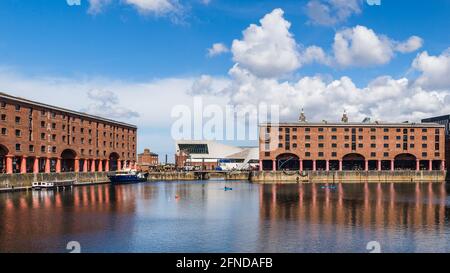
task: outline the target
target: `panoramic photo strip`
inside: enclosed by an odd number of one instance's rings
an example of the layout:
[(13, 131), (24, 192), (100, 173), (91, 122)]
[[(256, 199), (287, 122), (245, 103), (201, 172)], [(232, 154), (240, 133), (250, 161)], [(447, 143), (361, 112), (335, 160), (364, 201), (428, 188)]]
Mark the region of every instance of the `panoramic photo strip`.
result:
[(450, 0), (32, 0), (0, 0), (0, 255), (43, 254), (50, 260), (67, 259), (72, 265), (77, 257), (104, 257), (106, 263), (139, 257), (178, 272), (274, 272), (284, 267), (295, 268), (307, 253), (319, 259), (381, 257), (387, 254), (450, 253), (450, 34)]

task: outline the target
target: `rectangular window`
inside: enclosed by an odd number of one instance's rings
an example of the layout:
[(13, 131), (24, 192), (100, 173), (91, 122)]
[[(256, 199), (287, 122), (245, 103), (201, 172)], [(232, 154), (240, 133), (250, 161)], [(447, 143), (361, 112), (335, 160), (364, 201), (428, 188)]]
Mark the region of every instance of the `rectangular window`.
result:
[(318, 138), (320, 140), (324, 140), (324, 136), (323, 135), (319, 135)]
[(337, 157), (337, 153), (336, 152), (332, 152), (331, 155), (333, 157)]
[(45, 128), (45, 121), (41, 121), (41, 128)]
[(422, 157), (427, 157), (427, 153), (425, 152), (423, 152), (422, 155)]
[(376, 144), (374, 143), (372, 143), (371, 146), (371, 148), (376, 148)]
[(310, 152), (306, 152), (305, 155), (305, 157), (310, 157), (311, 156)]
[(45, 146), (41, 146), (41, 152), (44, 153), (45, 151)]
[(384, 148), (389, 148), (389, 144), (386, 143), (382, 146), (384, 146)]
[(52, 123), (52, 129), (56, 129), (56, 123)]
[(311, 144), (310, 143), (306, 143), (305, 146), (305, 148), (310, 148)]
[(427, 144), (425, 143), (423, 143), (422, 146), (422, 148), (427, 148)]
[(376, 157), (376, 153), (375, 152), (371, 152), (371, 157)]
[(20, 151), (21, 149), (21, 144), (16, 144), (15, 147), (16, 151)]
[(337, 144), (336, 143), (332, 143), (332, 148), (337, 148)]
[(325, 156), (324, 155), (324, 153), (322, 152), (318, 152), (318, 156), (321, 157)]
[(337, 140), (337, 136), (335, 135), (334, 135), (330, 138), (333, 140)]
[(386, 152), (382, 155), (385, 157), (389, 157), (389, 153), (387, 152)]
[(385, 132), (389, 132), (389, 129), (388, 128), (384, 128), (383, 132), (384, 131)]
[(16, 137), (20, 137), (21, 135), (21, 130), (15, 130), (15, 133)]
[(1, 134), (3, 135), (7, 135), (7, 129), (5, 128), (1, 128)]
[(428, 129), (424, 128), (423, 127), (422, 132), (427, 132), (427, 130)]
[(385, 140), (389, 140), (389, 136), (386, 135), (382, 138)]
[(3, 102), (1, 102), (1, 107), (2, 109), (6, 108), (6, 102), (1, 101)]
[(324, 130), (324, 128), (318, 128), (319, 133), (320, 132), (323, 132)]
[(3, 114), (1, 116), (1, 121), (6, 121), (6, 116), (7, 115)]
[(21, 118), (17, 116), (15, 118), (15, 122), (16, 124), (20, 124), (21, 120)]
[(320, 148), (324, 148), (324, 144), (323, 143), (319, 143), (318, 146)]
[(29, 152), (34, 152), (34, 145), (29, 145)]
[(15, 109), (16, 111), (20, 111), (21, 107), (20, 105), (15, 105)]

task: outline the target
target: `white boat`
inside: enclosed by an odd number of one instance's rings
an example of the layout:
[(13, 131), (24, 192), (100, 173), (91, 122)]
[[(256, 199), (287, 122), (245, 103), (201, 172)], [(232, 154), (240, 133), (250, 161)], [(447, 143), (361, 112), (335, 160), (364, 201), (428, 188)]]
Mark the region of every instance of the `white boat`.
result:
[(73, 180), (67, 180), (63, 181), (47, 182), (33, 182), (32, 185), (32, 189), (34, 190), (51, 189), (55, 189), (67, 187), (72, 187), (75, 181)]
[(32, 185), (32, 189), (35, 190), (49, 189), (53, 189), (55, 188), (55, 184), (52, 182), (33, 182)]

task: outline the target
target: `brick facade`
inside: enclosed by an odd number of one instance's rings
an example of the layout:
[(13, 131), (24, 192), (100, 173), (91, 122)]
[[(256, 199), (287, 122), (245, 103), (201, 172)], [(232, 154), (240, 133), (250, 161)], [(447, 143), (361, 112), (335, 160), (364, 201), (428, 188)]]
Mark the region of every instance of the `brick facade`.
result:
[(393, 170), (398, 169), (437, 170), (445, 168), (445, 129), (443, 125), (436, 124), (392, 123), (314, 123), (300, 122), (298, 123), (263, 124), (259, 128), (260, 142), (260, 169), (269, 170), (287, 169), (304, 170)]
[(158, 154), (150, 152), (150, 150), (148, 149), (144, 149), (144, 152), (140, 154), (138, 154), (138, 159), (137, 163), (140, 170), (144, 171), (148, 171), (155, 168), (159, 163)]
[(0, 172), (8, 173), (55, 172), (87, 172), (116, 170), (124, 166), (134, 166), (136, 159), (137, 126), (132, 125), (48, 105), (0, 93)]

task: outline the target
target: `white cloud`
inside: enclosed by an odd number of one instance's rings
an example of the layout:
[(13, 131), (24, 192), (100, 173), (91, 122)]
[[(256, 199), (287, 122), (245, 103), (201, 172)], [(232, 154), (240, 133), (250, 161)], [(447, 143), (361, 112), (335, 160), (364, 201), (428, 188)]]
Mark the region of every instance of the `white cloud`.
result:
[(345, 108), (348, 112), (352, 121), (361, 121), (366, 117), (370, 117), (374, 120), (389, 121), (418, 121), (422, 118), (450, 111), (450, 105), (445, 103), (446, 99), (450, 100), (450, 90), (443, 90), (439, 92), (428, 90), (419, 86), (414, 86), (407, 78), (394, 79), (389, 76), (380, 77), (373, 80), (366, 86), (362, 88), (357, 87), (350, 77), (343, 77), (329, 82), (318, 76), (312, 77), (304, 77), (294, 82), (282, 81), (275, 79), (259, 78), (246, 70), (236, 65), (230, 71), (231, 83), (227, 89), (232, 103), (239, 105), (256, 105), (262, 102), (269, 104), (279, 105), (281, 110), (281, 118), (285, 120), (297, 120), (300, 108), (304, 107), (310, 121), (319, 121), (323, 120), (334, 121), (338, 122)]
[(307, 64), (309, 64), (315, 62), (326, 65), (331, 65), (332, 61), (332, 58), (325, 53), (321, 47), (315, 46), (310, 46), (304, 50), (301, 54), (301, 61), (302, 65)]
[(345, 21), (352, 15), (361, 13), (362, 5), (362, 0), (310, 0), (306, 6), (306, 13), (310, 20), (312, 24), (328, 26), (332, 26)]
[(138, 11), (145, 14), (148, 13), (155, 13), (153, 14), (161, 15), (174, 12), (178, 12), (180, 10), (180, 6), (177, 0), (125, 0), (125, 4), (126, 3), (133, 6), (138, 9)]
[(213, 77), (209, 75), (201, 75), (200, 77), (196, 79), (192, 85), (192, 87), (188, 90), (188, 94), (193, 95), (215, 95), (224, 94), (224, 88), (229, 84), (229, 80), (223, 78)]
[(420, 75), (416, 81), (416, 85), (423, 86), (428, 88), (445, 89), (450, 89), (450, 47), (439, 56), (434, 56), (430, 55), (425, 51), (419, 54), (414, 60), (412, 64), (412, 68), (422, 73)]
[(417, 36), (411, 36), (407, 41), (400, 43), (399, 42), (396, 46), (396, 50), (402, 53), (408, 53), (413, 52), (417, 50), (423, 46), (423, 39)]
[(256, 75), (263, 77), (276, 77), (291, 72), (300, 67), (300, 57), (298, 51), (297, 45), (292, 35), (289, 30), (291, 24), (283, 18), (284, 11), (280, 9), (276, 9), (263, 17), (260, 21), (260, 26), (252, 24), (243, 32), (243, 40), (234, 40), (232, 46), (233, 60)]
[(340, 31), (335, 34), (333, 49), (336, 63), (342, 66), (357, 66), (361, 67), (365, 66), (382, 65), (388, 63), (393, 57), (396, 51), (403, 53), (415, 51), (422, 46), (422, 38), (415, 36), (410, 37), (406, 42), (398, 42), (393, 40), (386, 36), (376, 34), (373, 30), (363, 26), (358, 25), (353, 28), (347, 28)]
[(207, 49), (209, 58), (210, 57), (213, 57), (224, 53), (229, 52), (229, 50), (225, 44), (221, 43), (214, 43), (211, 48)]
[(102, 116), (114, 119), (120, 118), (125, 119), (130, 119), (135, 117), (139, 117), (139, 113), (136, 112), (120, 105), (118, 97), (115, 93), (106, 90), (92, 89), (87, 92), (87, 96), (91, 101), (86, 108), (82, 108), (81, 111), (96, 115)]

